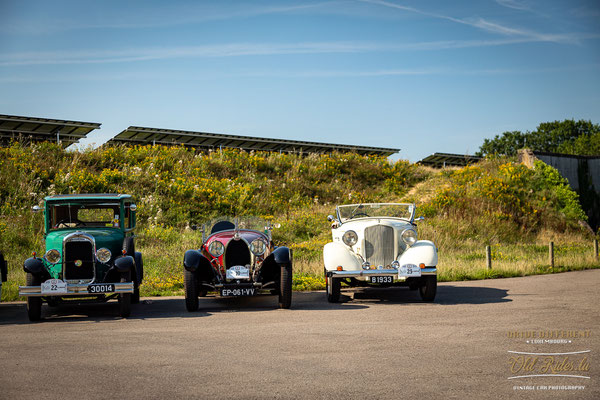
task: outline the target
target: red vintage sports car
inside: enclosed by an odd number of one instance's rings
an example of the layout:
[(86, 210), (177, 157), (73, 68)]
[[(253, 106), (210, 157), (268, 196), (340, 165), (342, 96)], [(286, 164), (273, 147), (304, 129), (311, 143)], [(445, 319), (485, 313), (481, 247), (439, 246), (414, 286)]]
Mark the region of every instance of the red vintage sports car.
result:
[(258, 218), (244, 217), (246, 218), (222, 219), (211, 225), (210, 234), (206, 233), (207, 225), (202, 226), (202, 244), (199, 249), (186, 251), (184, 258), (184, 271), (185, 303), (188, 311), (197, 311), (199, 304), (199, 297), (205, 296), (208, 291), (215, 291), (222, 296), (251, 296), (263, 293), (279, 295), (279, 308), (290, 308), (292, 293), (292, 251), (286, 247), (274, 247), (271, 234), (272, 228), (270, 224)]

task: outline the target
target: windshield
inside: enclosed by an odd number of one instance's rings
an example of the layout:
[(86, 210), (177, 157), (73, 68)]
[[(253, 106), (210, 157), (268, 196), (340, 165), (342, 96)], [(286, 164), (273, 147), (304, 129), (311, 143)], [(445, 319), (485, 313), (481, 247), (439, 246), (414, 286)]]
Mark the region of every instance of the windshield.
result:
[(414, 204), (394, 203), (369, 203), (365, 204), (358, 204), (338, 206), (337, 209), (339, 220), (343, 223), (352, 219), (371, 217), (378, 217), (399, 218), (411, 221), (414, 215)]
[(119, 203), (92, 204), (72, 203), (62, 204), (49, 206), (49, 227), (51, 230), (56, 229), (73, 228), (90, 227), (112, 227), (119, 228), (119, 223), (120, 207)]
[(238, 224), (238, 229), (257, 230), (255, 231), (265, 232), (268, 228), (269, 223), (264, 218), (249, 216), (243, 216), (239, 217), (222, 217), (210, 220), (205, 226), (209, 232), (213, 233), (217, 231), (226, 230), (234, 230), (236, 219)]

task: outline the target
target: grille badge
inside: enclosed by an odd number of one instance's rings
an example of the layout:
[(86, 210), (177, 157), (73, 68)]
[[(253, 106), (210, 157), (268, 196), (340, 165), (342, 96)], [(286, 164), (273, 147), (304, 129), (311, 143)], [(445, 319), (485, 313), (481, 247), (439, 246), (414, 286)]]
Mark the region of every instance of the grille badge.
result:
[(82, 260), (75, 260), (74, 265), (77, 267), (81, 267), (83, 263)]

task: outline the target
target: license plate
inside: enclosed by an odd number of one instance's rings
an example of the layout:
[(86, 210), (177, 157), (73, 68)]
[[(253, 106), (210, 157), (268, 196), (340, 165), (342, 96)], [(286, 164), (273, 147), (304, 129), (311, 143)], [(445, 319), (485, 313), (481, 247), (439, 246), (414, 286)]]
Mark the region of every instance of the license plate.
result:
[(111, 293), (115, 291), (115, 287), (114, 284), (90, 284), (88, 287), (88, 292), (91, 293)]
[(398, 273), (400, 277), (420, 277), (421, 275), (421, 270), (417, 265), (411, 264), (406, 264), (401, 266)]
[(63, 294), (67, 293), (67, 283), (59, 279), (49, 279), (41, 284), (41, 294)]
[(393, 283), (393, 277), (391, 276), (371, 276), (370, 278), (370, 282), (373, 283), (385, 284), (389, 284)]
[(221, 297), (222, 296), (250, 296), (255, 295), (256, 289), (257, 288), (224, 288), (220, 290)]
[(226, 278), (229, 279), (249, 279), (249, 268), (248, 268), (244, 266), (234, 266), (226, 270)]

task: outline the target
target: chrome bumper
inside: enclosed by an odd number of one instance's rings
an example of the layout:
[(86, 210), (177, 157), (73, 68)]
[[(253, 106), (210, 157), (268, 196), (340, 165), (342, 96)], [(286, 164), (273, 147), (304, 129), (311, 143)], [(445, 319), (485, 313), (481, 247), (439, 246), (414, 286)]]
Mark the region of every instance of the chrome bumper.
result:
[(102, 292), (88, 293), (88, 286), (91, 284), (71, 284), (67, 283), (67, 293), (62, 293), (50, 294), (41, 292), (41, 286), (19, 286), (19, 296), (28, 297), (49, 297), (53, 296), (57, 297), (74, 296), (80, 296), (84, 295), (95, 296), (99, 294), (113, 294), (134, 293), (134, 286), (133, 282), (125, 282), (123, 283), (107, 283), (115, 286), (114, 292)]
[[(327, 276), (330, 276), (338, 278), (359, 278), (363, 277), (366, 278), (372, 276), (392, 276), (396, 279), (400, 280), (404, 280), (409, 277), (402, 276), (398, 276), (398, 269), (376, 269), (374, 270), (351, 270), (349, 271), (345, 270), (339, 271), (337, 270), (327, 271)], [(427, 267), (421, 269), (421, 276), (426, 276), (437, 275), (437, 267)]]

